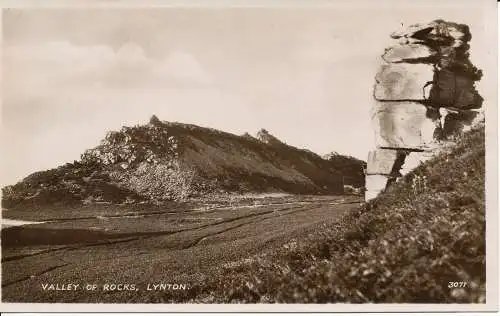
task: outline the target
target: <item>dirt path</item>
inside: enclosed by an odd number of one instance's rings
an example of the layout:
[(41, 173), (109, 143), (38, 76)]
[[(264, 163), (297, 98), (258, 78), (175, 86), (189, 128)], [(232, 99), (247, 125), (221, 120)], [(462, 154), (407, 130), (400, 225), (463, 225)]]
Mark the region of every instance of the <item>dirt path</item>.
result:
[(40, 224), (44, 222), (40, 222), (28, 221), (19, 220), (3, 218), (1, 220), (1, 227), (4, 228), (16, 226), (30, 225), (35, 224)]
[[(281, 246), (292, 239), (304, 236), (326, 224), (333, 223), (350, 210), (359, 206), (360, 201), (353, 198), (333, 197), (316, 201), (293, 201), (257, 206), (253, 205), (207, 209), (203, 212), (165, 212), (139, 217), (94, 218), (56, 221), (43, 224), (9, 228), (2, 231), (2, 292), (4, 301), (65, 302), (140, 302), (163, 301), (168, 293), (155, 291), (147, 291), (148, 283), (177, 283), (189, 286), (208, 277), (224, 264), (243, 259), (257, 253)], [(119, 283), (134, 284), (135, 291), (116, 291), (112, 292), (76, 290), (72, 291), (51, 291), (42, 289), (43, 283), (58, 284), (92, 284)]]

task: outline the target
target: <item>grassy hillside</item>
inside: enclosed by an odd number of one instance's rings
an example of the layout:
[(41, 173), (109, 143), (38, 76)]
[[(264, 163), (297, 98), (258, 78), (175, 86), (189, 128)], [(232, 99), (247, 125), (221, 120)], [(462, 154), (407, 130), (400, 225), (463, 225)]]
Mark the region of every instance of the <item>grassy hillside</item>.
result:
[[(485, 301), (485, 167), (484, 126), (464, 135), (456, 148), (429, 161), (406, 176), (376, 199), (344, 217), (339, 223), (328, 226), (304, 239), (291, 240), (280, 248), (220, 267), (215, 276), (173, 300), (189, 300), (194, 296), (198, 302), (300, 302), (308, 303), (347, 302), (357, 303), (370, 302), (481, 303)], [(465, 287), (449, 287), (449, 282), (467, 282)]]
[(153, 116), (148, 124), (131, 127), (124, 127), (119, 131), (109, 132), (97, 147), (84, 152), (80, 160), (57, 168), (32, 174), (19, 183), (3, 189), (3, 206), (7, 208), (30, 205), (94, 203), (130, 203), (145, 201), (185, 200), (194, 197), (209, 197), (228, 193), (283, 192), (297, 194), (343, 194), (343, 175), (363, 179), (363, 175), (354, 174), (342, 164), (332, 163), (309, 151), (296, 148), (283, 143), (263, 129), (256, 138), (246, 135), (240, 136), (208, 128), (178, 123), (163, 122)]
[(328, 160), (332, 165), (339, 169), (343, 171), (343, 181), (345, 185), (350, 185), (357, 188), (365, 187), (365, 180), (364, 169), (366, 169), (366, 162), (365, 162), (354, 157), (340, 154), (336, 152), (332, 152), (332, 153), (325, 155), (324, 159)]

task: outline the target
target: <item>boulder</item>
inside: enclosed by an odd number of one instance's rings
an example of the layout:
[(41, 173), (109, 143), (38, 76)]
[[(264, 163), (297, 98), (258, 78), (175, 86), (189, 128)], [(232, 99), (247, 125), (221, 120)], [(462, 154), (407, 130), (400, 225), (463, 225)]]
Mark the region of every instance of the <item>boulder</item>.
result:
[(404, 163), (403, 164), (400, 169), (400, 172), (403, 176), (407, 174), (419, 166), (426, 161), (429, 160), (434, 157), (435, 153), (436, 152), (430, 151), (425, 151), (421, 152), (409, 152), (405, 159)]
[(366, 176), (366, 180), (365, 189), (366, 187), (365, 196), (365, 201), (368, 201), (374, 198), (383, 191), (384, 191), (389, 183), (394, 180), (394, 178), (390, 176), (382, 175), (368, 175)]
[(407, 100), (422, 101), (428, 98), (428, 96), (424, 95), (424, 87), (432, 83), (434, 78), (434, 66), (427, 64), (393, 63), (382, 65), (376, 76), (376, 83), (374, 91), (374, 96), (376, 100), (383, 101), (398, 101)]
[(469, 54), (471, 34), (468, 25), (440, 20), (435, 20), (426, 24), (415, 24), (392, 33), (391, 37), (397, 40), (397, 44), (386, 49), (381, 57), (384, 61), (375, 77), (376, 81), (373, 93), (375, 102), (372, 108), (371, 117), (377, 149), (369, 152), (366, 174), (366, 190), (365, 199), (369, 200), (375, 197), (381, 192), (395, 179), (411, 171), (422, 163), (453, 145), (458, 137), (473, 126), (484, 123), (484, 114), (479, 110), (484, 102), (475, 87), (475, 82), (481, 79), (483, 72), (471, 63)]
[(459, 40), (466, 42), (471, 39), (471, 35), (467, 25), (444, 21), (445, 20), (436, 20), (426, 24), (414, 24), (400, 30), (392, 33), (391, 37), (395, 39), (406, 38), (411, 38), (430, 41), (436, 44), (443, 43), (447, 43), (454, 40)]
[(429, 33), (434, 29), (434, 25), (430, 24), (414, 24), (402, 29), (398, 31), (393, 32), (390, 36), (392, 37), (390, 38), (398, 39), (403, 37), (408, 38), (418, 38), (424, 36)]
[(388, 148), (421, 150), (429, 144), (434, 142), (436, 131), (440, 126), (438, 116), (432, 116), (428, 114), (433, 110), (419, 103), (408, 101), (402, 101), (400, 102), (376, 102), (372, 110), (372, 123), (375, 133), (376, 146), (380, 148)]
[(407, 153), (405, 151), (401, 151), (390, 149), (377, 149), (369, 152), (367, 164), (366, 175), (386, 175), (399, 176), (399, 170), (404, 162)]
[(384, 53), (382, 57), (386, 62), (390, 63), (409, 62), (417, 62), (415, 61), (431, 63), (435, 61), (437, 52), (426, 45), (415, 43), (411, 43), (413, 44), (398, 45), (387, 48)]
[(381, 192), (382, 191), (365, 191), (365, 201), (367, 202), (376, 198)]

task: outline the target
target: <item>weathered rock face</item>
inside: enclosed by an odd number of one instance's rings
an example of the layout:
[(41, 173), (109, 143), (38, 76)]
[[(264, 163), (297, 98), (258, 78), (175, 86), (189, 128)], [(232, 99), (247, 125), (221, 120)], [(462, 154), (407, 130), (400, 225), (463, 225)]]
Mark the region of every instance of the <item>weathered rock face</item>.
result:
[(482, 105), (482, 98), (476, 90), (474, 86), (474, 80), (471, 78), (459, 73), (457, 73), (449, 69), (443, 69), (436, 73), (435, 81), (433, 84), (433, 88), (430, 92), (429, 99), (434, 104), (438, 104), (443, 107), (453, 107), (461, 109), (468, 109), (477, 108)]
[(366, 182), (365, 200), (370, 200), (377, 197), (378, 194), (383, 191), (394, 178), (390, 176), (386, 175), (366, 175), (365, 184)]
[(434, 69), (432, 65), (404, 63), (395, 63), (391, 64), (385, 64), (381, 66), (376, 78), (377, 83), (375, 86), (375, 99), (383, 101), (394, 101), (409, 100), (422, 101), (428, 98), (424, 93), (424, 89), (428, 84), (432, 82), (434, 74)]
[(477, 110), (481, 108), (483, 100), (475, 88), (475, 82), (481, 79), (482, 71), (476, 68), (469, 60), (469, 42), (471, 35), (467, 25), (439, 20), (426, 24), (416, 24), (394, 33), (390, 36), (397, 41), (393, 46), (387, 48), (381, 57), (382, 63), (375, 77), (374, 101), (371, 113), (372, 126), (375, 134), (375, 150), (369, 151), (366, 175), (366, 201), (374, 198), (397, 178), (409, 172), (425, 161), (431, 158), (446, 144), (478, 122), (481, 112)]
[(425, 62), (431, 62), (436, 60), (437, 52), (428, 46), (418, 43), (413, 43), (404, 45), (400, 44), (387, 48), (385, 52), (382, 57), (387, 63), (410, 62), (420, 61)]
[(429, 109), (421, 103), (409, 101), (393, 102), (383, 102), (377, 101), (372, 108), (372, 124), (375, 134), (377, 147), (384, 148), (419, 149), (432, 143), (434, 139), (434, 135), (439, 132), (439, 119), (434, 115), (428, 112), (435, 112), (435, 110)]
[(399, 177), (399, 171), (401, 167), (405, 160), (406, 154), (404, 151), (399, 151), (387, 149), (375, 149), (377, 150), (370, 151), (368, 157), (368, 163), (366, 171), (366, 175), (385, 175), (395, 177)]

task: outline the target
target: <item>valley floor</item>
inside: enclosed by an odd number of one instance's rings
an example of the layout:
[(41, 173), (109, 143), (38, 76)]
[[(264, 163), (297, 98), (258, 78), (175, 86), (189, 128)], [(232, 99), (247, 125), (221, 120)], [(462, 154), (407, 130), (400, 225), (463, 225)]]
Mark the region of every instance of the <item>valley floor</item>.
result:
[(7, 302), (90, 302), (145, 303), (152, 302), (185, 301), (193, 298), (178, 293), (200, 285), (210, 280), (219, 267), (227, 266), (264, 251), (279, 247), (337, 221), (350, 210), (357, 209), (363, 200), (358, 196), (271, 196), (267, 197), (253, 197), (222, 203), (194, 203), (163, 205), (89, 205), (69, 210), (7, 210), (3, 212), (2, 243), (2, 301)]

